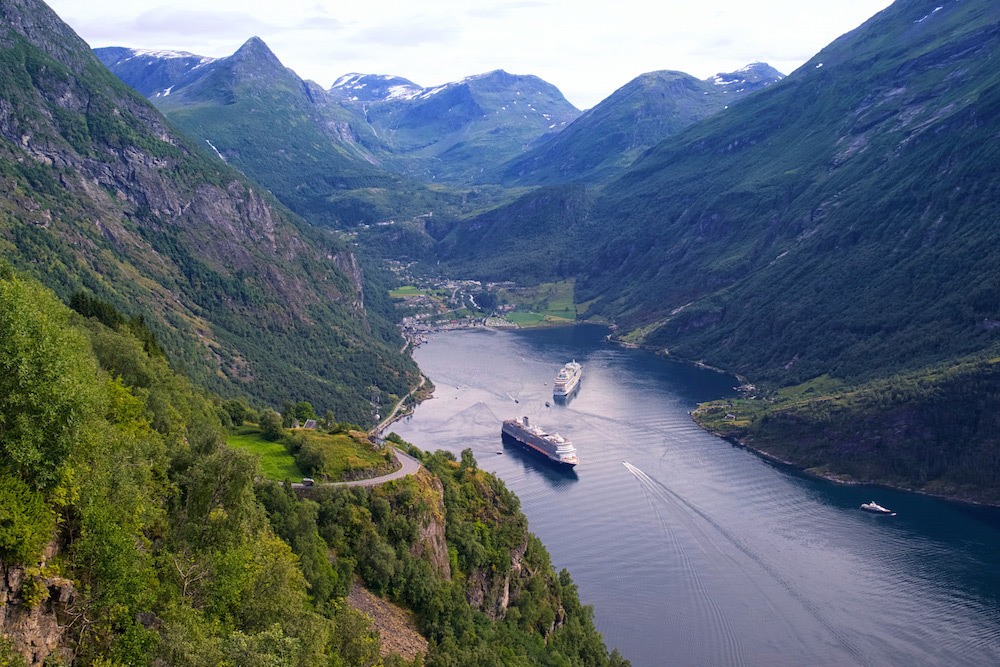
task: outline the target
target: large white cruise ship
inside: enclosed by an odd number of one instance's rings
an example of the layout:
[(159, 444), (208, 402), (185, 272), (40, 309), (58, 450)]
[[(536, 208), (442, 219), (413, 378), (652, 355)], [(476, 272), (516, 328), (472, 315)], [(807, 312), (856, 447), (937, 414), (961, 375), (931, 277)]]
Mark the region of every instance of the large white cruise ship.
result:
[(553, 393), (557, 397), (565, 397), (570, 395), (577, 387), (582, 377), (583, 366), (574, 360), (568, 363), (560, 370), (555, 379)]
[(572, 442), (557, 434), (549, 434), (539, 427), (529, 424), (529, 418), (526, 416), (521, 419), (504, 420), (502, 427), (502, 435), (512, 439), (526, 448), (544, 456), (553, 462), (571, 467), (577, 465), (578, 461), (575, 447)]

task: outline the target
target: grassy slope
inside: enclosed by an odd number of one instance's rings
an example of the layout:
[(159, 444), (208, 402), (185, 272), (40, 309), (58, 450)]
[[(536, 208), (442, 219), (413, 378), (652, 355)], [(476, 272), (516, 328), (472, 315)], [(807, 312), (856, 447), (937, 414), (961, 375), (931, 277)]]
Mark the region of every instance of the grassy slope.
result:
[(270, 441), (263, 438), (257, 429), (243, 430), (239, 433), (228, 435), (226, 441), (228, 446), (247, 451), (259, 457), (261, 471), (267, 479), (278, 481), (288, 480), (299, 481), (304, 475), (296, 462), (294, 457), (283, 442)]

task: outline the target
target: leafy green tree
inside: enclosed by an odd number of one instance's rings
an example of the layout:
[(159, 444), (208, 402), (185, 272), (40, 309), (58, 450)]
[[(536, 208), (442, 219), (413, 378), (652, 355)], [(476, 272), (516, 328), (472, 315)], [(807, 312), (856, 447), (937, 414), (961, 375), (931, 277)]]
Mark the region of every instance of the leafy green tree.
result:
[(96, 437), (98, 418), (102, 412), (97, 370), (86, 341), (77, 331), (68, 326), (68, 311), (53, 294), (36, 283), (19, 279), (8, 269), (0, 268), (0, 454), (0, 469), (19, 476), (33, 487), (52, 488), (62, 479), (66, 460), (71, 451)]
[(55, 515), (49, 508), (42, 493), (29, 487), (21, 478), (7, 474), (0, 474), (0, 561), (10, 564), (20, 564), (27, 565), (37, 561), (45, 544), (51, 539), (55, 524)]
[(231, 421), (234, 426), (240, 426), (254, 417), (254, 412), (243, 399), (231, 399), (222, 402), (222, 409), (228, 414)]
[(282, 418), (282, 425), (287, 428), (292, 426), (295, 416), (295, 405), (292, 401), (285, 400), (282, 405), (282, 408), (280, 413)]
[(259, 424), (263, 437), (272, 441), (276, 441), (282, 438), (284, 434), (284, 428), (281, 415), (271, 410), (264, 410), (259, 417)]
[(294, 405), (294, 415), (301, 423), (308, 419), (315, 419), (316, 415), (312, 404), (307, 401), (300, 401)]

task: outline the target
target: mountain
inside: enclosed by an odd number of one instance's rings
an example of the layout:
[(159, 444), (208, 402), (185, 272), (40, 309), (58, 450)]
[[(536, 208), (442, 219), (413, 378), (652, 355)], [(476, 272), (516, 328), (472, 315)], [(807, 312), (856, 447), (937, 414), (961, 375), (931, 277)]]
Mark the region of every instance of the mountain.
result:
[(563, 183), (571, 181), (598, 182), (618, 175), (640, 155), (658, 142), (719, 111), (750, 93), (780, 81), (784, 75), (764, 63), (754, 63), (732, 73), (720, 74), (703, 81), (682, 72), (660, 71), (640, 75), (574, 121), (555, 137), (500, 167), (499, 174), (502, 182), (529, 185)]
[(995, 346), (1000, 341), (994, 321), (999, 321), (1000, 251), (993, 222), (1000, 213), (1000, 146), (993, 139), (1000, 130), (1000, 73), (991, 65), (1000, 52), (1000, 6), (984, 0), (939, 3), (922, 0), (901, 0), (828, 46), (792, 75), (657, 146), (607, 189), (594, 214), (607, 232), (581, 290), (602, 300), (598, 307), (630, 327), (647, 326), (645, 340), (681, 356), (705, 360), (763, 381), (800, 382), (826, 373), (851, 381), (911, 369)]
[[(320, 87), (305, 81), (283, 65), (263, 41), (254, 36), (231, 56), (198, 64), (199, 56), (191, 59), (115, 47), (95, 51), (119, 78), (147, 96), (169, 119), (190, 135), (201, 139), (224, 159), (268, 188), (288, 206), (317, 224), (344, 227), (355, 223), (358, 206), (351, 198), (340, 207), (336, 197), (369, 189), (390, 190), (403, 189), (399, 178), (376, 166), (381, 149), (379, 141), (356, 113), (332, 101)], [(194, 63), (185, 69), (177, 63)]]
[[(180, 58), (173, 52), (153, 52), (115, 47), (94, 50), (106, 65), (126, 83), (143, 93), (174, 123), (256, 181), (268, 188), (280, 201), (315, 225), (358, 231), (374, 224), (396, 221), (414, 228), (423, 236), (421, 221), (432, 215), (437, 220), (448, 220), (493, 201), (498, 195), (498, 189), (430, 187), (399, 174), (408, 170), (409, 157), (395, 155), (366, 117), (358, 102), (344, 98), (345, 85), (374, 89), (373, 79), (385, 88), (408, 83), (393, 77), (348, 77), (329, 93), (313, 81), (305, 81), (283, 65), (262, 40), (253, 37), (231, 56), (214, 60), (197, 56)], [(381, 255), (384, 247), (399, 247), (397, 229), (378, 228), (377, 238), (366, 246)], [(403, 244), (405, 257), (424, 256), (418, 245)]]
[(348, 100), (358, 102), (382, 102), (394, 99), (411, 99), (423, 92), (423, 88), (409, 80), (401, 77), (389, 75), (371, 75), (352, 73), (338, 78), (329, 90), (329, 94)]
[[(758, 388), (746, 401), (712, 406), (699, 418), (713, 429), (800, 466), (846, 477), (995, 502), (997, 442), (993, 419), (1000, 340), (1000, 156), (1000, 6), (988, 0), (900, 0), (832, 43), (792, 74), (652, 147), (621, 176), (599, 190), (591, 205), (559, 209), (557, 215), (538, 221), (530, 256), (562, 258), (569, 246), (575, 266), (558, 278), (575, 278), (576, 302), (588, 304), (587, 315), (614, 320), (623, 340), (739, 373)], [(449, 268), (488, 279), (521, 262), (519, 222), (499, 213), (476, 217), (450, 233)], [(550, 190), (544, 188), (511, 205), (510, 210), (541, 210)], [(552, 279), (529, 261), (520, 280)], [(473, 244), (463, 252), (489, 262), (466, 262), (450, 248)]]
[(190, 77), (195, 70), (211, 65), (217, 59), (200, 56), (186, 52), (163, 50), (144, 50), (119, 47), (106, 47), (93, 50), (98, 59), (135, 89), (147, 97), (167, 96), (181, 82)]
[[(560, 131), (581, 113), (568, 102), (556, 87), (534, 76), (509, 74), (501, 69), (432, 88), (416, 90), (404, 79), (388, 79), (401, 82), (394, 86), (372, 86), (373, 77), (356, 75), (340, 78), (330, 92), (354, 103), (363, 110), (365, 116), (378, 135), (393, 152), (406, 158), (406, 172), (420, 178), (448, 181), (472, 182), (478, 179), (486, 166), (509, 160)], [(357, 96), (358, 86), (373, 87), (372, 97)], [(382, 90), (382, 95), (374, 94), (374, 90)]]
[(227, 395), (248, 394), (269, 405), (283, 399), (309, 400), (342, 418), (364, 423), (370, 416), (371, 386), (379, 386), (384, 396), (405, 393), (417, 374), (412, 362), (398, 353), (401, 345), (380, 287), (343, 242), (302, 222), (234, 169), (217, 159), (207, 146), (193, 144), (173, 128), (153, 106), (111, 74), (55, 14), (38, 0), (4, 0), (0, 5), (0, 77), (5, 98), (0, 113), (0, 170), (5, 195), (0, 205), (0, 246), (7, 261), (36, 277), (66, 300), (78, 292), (109, 302), (130, 316), (143, 318), (162, 340), (174, 364), (202, 384)]

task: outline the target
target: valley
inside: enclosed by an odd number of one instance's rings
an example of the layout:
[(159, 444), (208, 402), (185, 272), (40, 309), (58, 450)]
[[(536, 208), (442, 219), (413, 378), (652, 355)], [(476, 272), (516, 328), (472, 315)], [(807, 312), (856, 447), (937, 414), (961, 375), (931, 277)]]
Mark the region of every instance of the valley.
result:
[[(998, 656), (996, 624), (980, 622), (998, 599), (990, 554), (996, 542), (994, 513), (932, 499), (1000, 507), (1000, 160), (1000, 7), (988, 0), (897, 0), (785, 73), (759, 61), (706, 77), (663, 68), (634, 76), (589, 109), (578, 109), (546, 79), (495, 67), (428, 87), (398, 75), (353, 71), (321, 84), (301, 77), (278, 56), (288, 44), (241, 33), (239, 49), (220, 57), (127, 43), (92, 47), (41, 0), (0, 0), (0, 510), (0, 665), (427, 665), (652, 665), (669, 653), (685, 663), (886, 663), (988, 662)], [(514, 412), (548, 421), (590, 448), (572, 476), (551, 476), (497, 444), (497, 423)], [(885, 594), (938, 639), (919, 639), (899, 621), (892, 636), (873, 628), (860, 557), (888, 549), (900, 553), (912, 576), (892, 571)], [(916, 513), (883, 534), (854, 515), (860, 488)], [(551, 368), (579, 356), (588, 368), (579, 398), (553, 406)], [(554, 526), (547, 506), (586, 506), (613, 526)], [(802, 527), (783, 533), (794, 505), (837, 535), (864, 537), (855, 550)], [(632, 569), (632, 580), (608, 580), (620, 561), (571, 544), (586, 531)], [(658, 621), (639, 636), (609, 617), (636, 612)], [(393, 620), (400, 637), (364, 616), (349, 601)], [(782, 611), (761, 635), (751, 621), (762, 608)], [(952, 622), (976, 638), (970, 649), (948, 640)], [(784, 574), (783, 548), (811, 566)], [(955, 558), (955, 567), (921, 569), (923, 557)], [(971, 543), (941, 532), (949, 521), (967, 527)], [(368, 487), (399, 467), (396, 452), (408, 462), (405, 475)], [(819, 586), (824, 568), (834, 568), (832, 593)], [(651, 571), (642, 556), (670, 554)]]

